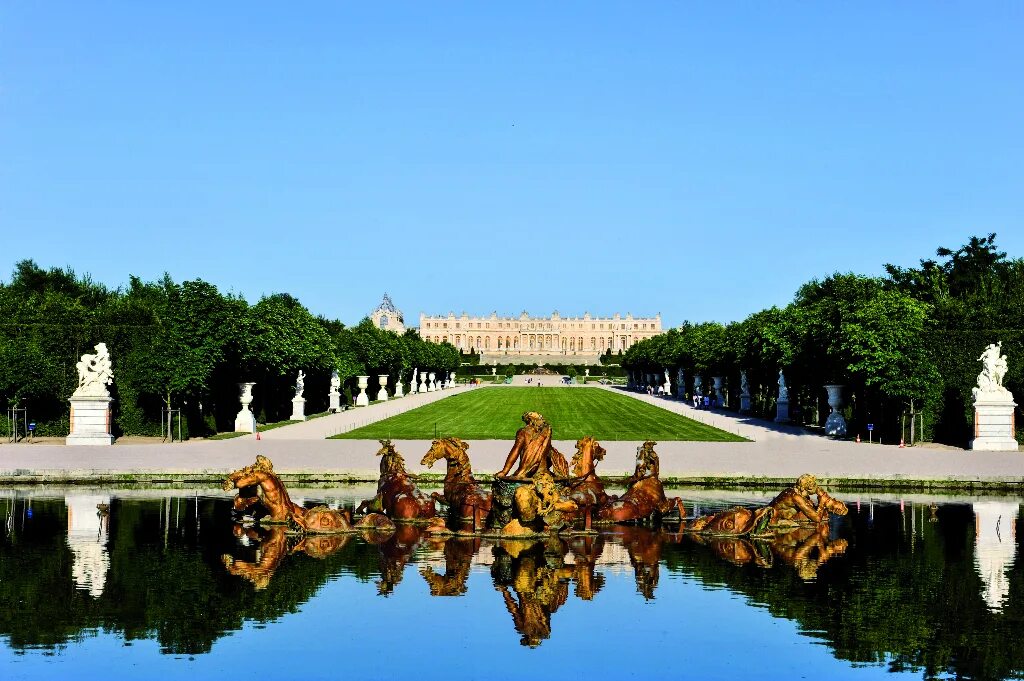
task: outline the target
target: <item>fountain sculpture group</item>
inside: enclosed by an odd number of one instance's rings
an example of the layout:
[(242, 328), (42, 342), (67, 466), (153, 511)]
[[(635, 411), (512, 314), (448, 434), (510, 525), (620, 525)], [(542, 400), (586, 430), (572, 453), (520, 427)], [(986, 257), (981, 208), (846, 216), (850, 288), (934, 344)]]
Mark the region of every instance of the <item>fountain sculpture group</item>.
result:
[[(320, 559), (341, 550), (356, 532), (379, 550), (379, 594), (389, 595), (401, 581), (416, 546), (423, 542), (444, 553), (444, 573), (427, 564), (419, 568), (432, 596), (457, 596), (466, 592), (473, 559), (484, 541), (493, 540), (492, 578), (524, 646), (536, 647), (551, 635), (551, 615), (569, 599), (571, 584), (578, 599), (592, 600), (604, 584), (604, 576), (596, 570), (607, 536), (615, 536), (623, 544), (635, 573), (638, 592), (646, 599), (655, 597), (663, 544), (688, 541), (707, 546), (717, 557), (739, 565), (772, 566), (775, 562), (793, 567), (802, 579), (813, 579), (822, 564), (846, 550), (846, 540), (830, 538), (830, 515), (846, 515), (847, 507), (819, 487), (814, 476), (804, 475), (760, 509), (737, 507), (702, 517), (687, 518), (681, 499), (666, 497), (659, 475), (659, 460), (653, 440), (638, 446), (635, 472), (624, 481), (625, 491), (621, 496), (609, 494), (596, 470), (606, 451), (592, 436), (579, 439), (571, 463), (552, 445), (551, 426), (537, 412), (527, 412), (502, 469), (488, 482), (475, 480), (469, 459), (467, 442), (455, 437), (435, 440), (420, 463), (428, 467), (441, 460), (447, 464), (442, 493), (425, 494), (407, 470), (402, 456), (389, 440), (380, 440), (380, 473), (376, 495), (358, 505), (354, 513), (322, 506), (307, 509), (292, 501), (269, 459), (259, 455), (255, 463), (230, 474), (224, 483), (224, 490), (238, 489), (232, 508), (241, 521), (249, 515), (258, 523), (237, 522), (233, 531), (243, 546), (259, 545), (254, 561), (226, 554), (221, 557), (226, 570), (263, 590), (286, 555), (301, 553)], [(591, 528), (598, 523), (611, 525), (600, 533)]]
[(350, 512), (322, 507), (307, 509), (293, 502), (269, 459), (259, 455), (255, 463), (230, 474), (223, 485), (226, 490), (239, 489), (233, 504), (236, 514), (250, 514), (262, 524), (282, 525), (295, 534), (322, 534), (393, 530), (396, 522), (423, 524), (433, 534), (465, 534), (510, 538), (541, 538), (559, 534), (590, 533), (595, 523), (636, 523), (659, 521), (677, 511), (680, 532), (709, 536), (765, 538), (790, 527), (826, 525), (830, 514), (845, 515), (846, 507), (819, 487), (813, 475), (804, 475), (766, 506), (754, 509), (738, 507), (708, 516), (688, 519), (681, 499), (667, 497), (659, 475), (659, 460), (653, 440), (639, 446), (634, 473), (624, 481), (625, 491), (621, 496), (608, 494), (596, 468), (606, 451), (592, 436), (578, 439), (571, 465), (553, 445), (551, 425), (537, 412), (527, 412), (502, 469), (487, 483), (475, 479), (467, 453), (470, 445), (456, 436), (435, 440), (420, 463), (429, 468), (442, 459), (447, 465), (441, 493), (425, 494), (405, 468), (403, 457), (389, 440), (380, 440), (380, 473), (376, 495), (357, 506), (355, 514), (367, 513), (356, 523)]

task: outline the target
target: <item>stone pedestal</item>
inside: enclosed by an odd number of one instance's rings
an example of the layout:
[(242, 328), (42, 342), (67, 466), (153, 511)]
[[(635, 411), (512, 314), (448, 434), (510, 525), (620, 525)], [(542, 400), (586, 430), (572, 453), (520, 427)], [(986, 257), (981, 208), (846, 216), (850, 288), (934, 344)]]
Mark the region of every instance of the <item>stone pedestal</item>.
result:
[(111, 410), (110, 406), (113, 400), (109, 397), (74, 397), (70, 398), (71, 409), (70, 432), (66, 439), (66, 445), (112, 445), (113, 439), (111, 432)]
[(747, 394), (740, 394), (740, 413), (749, 413), (751, 410), (751, 396), (748, 392)]
[(842, 406), (842, 393), (843, 385), (839, 385), (830, 384), (824, 386), (828, 394), (828, 403), (831, 409), (830, 413), (826, 420), (825, 427), (826, 434), (833, 437), (845, 437), (847, 433), (847, 424), (844, 417), (839, 411)]
[(340, 403), (340, 393), (336, 390), (332, 390), (329, 394), (329, 411), (333, 413), (340, 411), (341, 406)]
[(1019, 447), (1014, 435), (1015, 431), (1015, 422), (1014, 409), (1016, 405), (1010, 393), (1006, 391), (1002, 393), (979, 392), (975, 400), (974, 429), (975, 436), (970, 445), (971, 450), (984, 451), (1018, 451)]
[(790, 423), (789, 410), (789, 402), (787, 398), (786, 400), (779, 400), (777, 403), (777, 414), (774, 420), (777, 423)]
[(238, 383), (240, 394), (241, 409), (236, 416), (234, 432), (256, 433), (257, 428), (256, 420), (251, 410), (250, 406), (253, 398), (252, 394), (252, 390), (256, 382)]
[(388, 377), (388, 375), (378, 375), (377, 378), (378, 379), (379, 391), (376, 399), (379, 401), (388, 401), (388, 394), (386, 389)]
[(292, 399), (293, 409), (289, 420), (298, 421), (306, 421), (305, 408), (306, 399), (300, 397), (296, 397)]
[(369, 376), (357, 376), (357, 383), (360, 391), (355, 400), (355, 406), (360, 407), (364, 407), (369, 405), (369, 399), (366, 393), (366, 389), (368, 385)]

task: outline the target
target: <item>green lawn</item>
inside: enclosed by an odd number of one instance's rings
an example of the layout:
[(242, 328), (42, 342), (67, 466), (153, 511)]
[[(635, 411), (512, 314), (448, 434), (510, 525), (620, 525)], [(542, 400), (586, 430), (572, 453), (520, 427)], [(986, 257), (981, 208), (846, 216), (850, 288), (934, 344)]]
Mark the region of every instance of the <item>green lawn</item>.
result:
[(517, 429), (522, 426), (521, 415), (527, 411), (539, 411), (552, 424), (555, 440), (574, 440), (589, 434), (600, 440), (634, 440), (745, 441), (742, 437), (703, 424), (632, 398), (596, 388), (502, 387), (475, 389), (333, 437), (341, 439), (432, 439), (436, 436), (457, 436), (464, 439), (513, 439)]

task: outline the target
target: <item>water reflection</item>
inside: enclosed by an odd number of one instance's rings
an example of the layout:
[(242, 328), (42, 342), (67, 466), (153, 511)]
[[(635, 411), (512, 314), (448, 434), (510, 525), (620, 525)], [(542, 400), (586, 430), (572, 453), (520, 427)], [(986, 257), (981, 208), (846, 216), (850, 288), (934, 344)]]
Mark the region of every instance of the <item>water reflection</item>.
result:
[[(455, 624), (433, 614), (449, 598), (463, 599), (475, 619), (473, 627), (496, 627), (504, 644), (519, 649), (558, 647), (560, 636), (573, 641), (573, 621), (618, 622), (628, 601), (646, 605), (642, 615), (671, 631), (680, 612), (664, 610), (690, 585), (706, 591), (722, 590), (774, 615), (794, 621), (804, 633), (826, 643), (835, 659), (934, 676), (1000, 678), (1024, 672), (1024, 651), (1013, 645), (1024, 623), (1024, 572), (1016, 561), (1019, 498), (986, 498), (846, 499), (851, 513), (822, 528), (801, 528), (768, 540), (706, 538), (638, 527), (611, 527), (597, 534), (534, 542), (502, 542), (470, 537), (436, 538), (409, 524), (388, 535), (287, 536), (282, 528), (262, 529), (232, 523), (229, 497), (131, 491), (0, 497), (0, 602), (18, 606), (0, 609), (0, 633), (9, 648), (23, 651), (38, 647), (71, 657), (85, 634), (97, 630), (125, 640), (155, 639), (164, 653), (192, 655), (209, 653), (217, 641), (251, 623), (304, 617), (303, 607), (336, 580), (348, 584), (347, 599), (356, 591), (432, 619), (442, 628)], [(740, 499), (695, 497), (708, 512), (757, 499)], [(332, 503), (348, 506), (364, 494), (355, 490), (351, 499), (336, 494)], [(324, 503), (325, 493), (306, 491), (307, 504)], [(594, 645), (613, 645), (616, 639), (609, 629)]]
[(1010, 590), (1008, 568), (1013, 565), (1016, 554), (1016, 537), (1015, 528), (1020, 505), (1014, 501), (980, 501), (973, 504), (975, 520), (975, 566), (984, 584), (982, 595), (990, 610), (997, 611), (1002, 610)]

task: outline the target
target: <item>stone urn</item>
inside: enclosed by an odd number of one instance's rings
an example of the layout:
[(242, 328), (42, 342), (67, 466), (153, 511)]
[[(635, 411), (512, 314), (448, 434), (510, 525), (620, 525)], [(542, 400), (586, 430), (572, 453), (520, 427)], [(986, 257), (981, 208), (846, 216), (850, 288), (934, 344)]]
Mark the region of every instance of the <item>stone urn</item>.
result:
[(365, 389), (368, 387), (369, 375), (365, 376), (357, 376), (357, 384), (360, 391), (355, 400), (355, 406), (360, 407), (364, 407), (369, 405), (369, 399)]
[(378, 375), (377, 378), (380, 389), (377, 396), (377, 401), (388, 401), (388, 394), (386, 389), (387, 385), (388, 375)]
[(396, 381), (396, 385), (394, 393), (394, 398), (399, 398), (404, 396), (404, 390), (401, 377), (401, 373), (400, 372)]
[(456, 376), (456, 372), (454, 371), (453, 370), (450, 374), (449, 383), (449, 387), (455, 387)]
[(427, 392), (433, 392), (437, 390), (436, 376), (435, 372), (429, 372), (428, 379)]
[(843, 385), (833, 384), (829, 384), (824, 386), (828, 394), (828, 403), (831, 409), (830, 413), (826, 420), (825, 427), (826, 434), (833, 437), (845, 437), (847, 433), (847, 423), (839, 410), (843, 407), (842, 396)]
[(723, 385), (724, 377), (716, 377), (718, 376), (712, 378), (713, 382), (716, 399), (719, 407), (724, 407), (726, 404), (726, 398)]
[(235, 432), (256, 433), (256, 421), (250, 407), (253, 400), (252, 390), (256, 382), (238, 383), (240, 393), (241, 411), (236, 415), (235, 424)]
[(422, 371), (419, 375), (418, 393), (423, 393), (428, 391), (426, 380), (427, 373)]
[(496, 376), (497, 371), (496, 368), (497, 367), (492, 367), (491, 371), (492, 375), (492, 376)]

